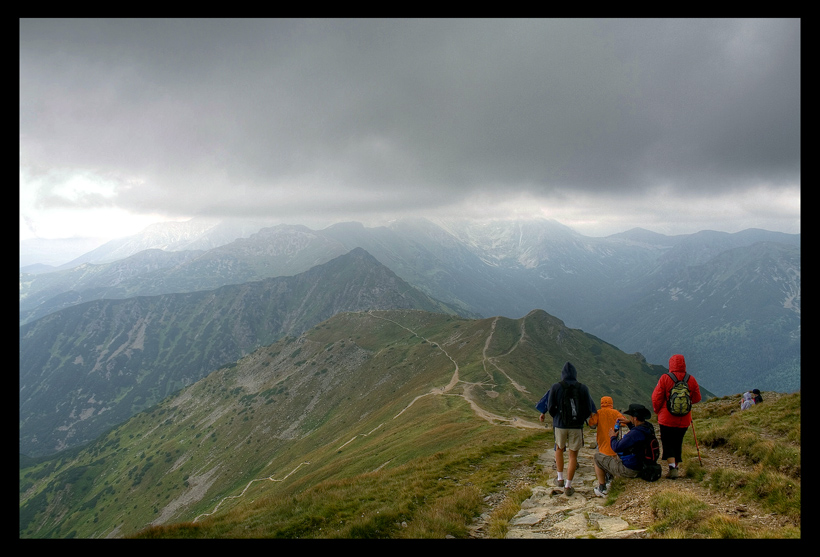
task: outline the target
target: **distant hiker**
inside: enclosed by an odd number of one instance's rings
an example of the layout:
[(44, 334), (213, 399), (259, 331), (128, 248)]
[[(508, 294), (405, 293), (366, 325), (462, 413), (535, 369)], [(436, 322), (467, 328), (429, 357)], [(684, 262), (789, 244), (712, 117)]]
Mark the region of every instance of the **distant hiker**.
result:
[(662, 459), (667, 461), (669, 469), (666, 478), (675, 479), (679, 474), (679, 466), (682, 461), (682, 448), (683, 438), (692, 421), (691, 414), (691, 406), (701, 400), (701, 395), (698, 383), (694, 377), (687, 373), (684, 355), (676, 354), (669, 359), (669, 371), (661, 376), (652, 394), (652, 402), (653, 408), (658, 417), (658, 421), (663, 452)]
[[(557, 474), (556, 485), (564, 488), (564, 493), (569, 496), (574, 493), (572, 482), (577, 466), (577, 455), (583, 444), (583, 424), (597, 410), (586, 385), (577, 381), (577, 372), (573, 364), (566, 362), (561, 373), (561, 381), (553, 385), (537, 407), (542, 413), (539, 420), (544, 421), (546, 412), (552, 417), (555, 441), (555, 458)], [(569, 461), (566, 478), (564, 478), (564, 453), (569, 450)]]
[[(596, 434), (597, 446), (598, 452), (615, 458), (618, 455), (611, 449), (609, 431), (613, 429), (619, 419), (621, 427), (625, 427), (627, 423), (632, 423), (621, 412), (613, 408), (613, 401), (611, 397), (607, 396), (602, 396), (600, 400), (600, 409), (590, 417), (588, 423), (590, 427), (597, 428)], [(606, 471), (602, 469), (598, 466), (597, 462), (593, 461), (598, 485), (594, 490), (595, 496), (603, 497), (607, 494), (606, 477)]]
[(747, 409), (753, 406), (755, 403), (752, 393), (748, 392), (744, 392), (741, 404), (741, 410)]
[(763, 397), (762, 399), (761, 393), (759, 389), (753, 389), (752, 392), (754, 396), (753, 399), (755, 404), (758, 404), (763, 402)]
[[(614, 476), (629, 478), (638, 478), (644, 467), (644, 456), (647, 451), (647, 447), (654, 439), (655, 451), (657, 451), (657, 442), (653, 425), (648, 421), (651, 416), (651, 411), (641, 404), (630, 404), (629, 408), (622, 413), (630, 417), (629, 431), (620, 439), (612, 426), (607, 433), (610, 448), (614, 455), (607, 454), (602, 451), (597, 452), (594, 457), (594, 462), (596, 466), (596, 475), (598, 468)], [(600, 487), (594, 489), (596, 495), (604, 497), (605, 493), (599, 495)], [(656, 452), (653, 458), (658, 458)], [(623, 421), (619, 425), (623, 426)]]

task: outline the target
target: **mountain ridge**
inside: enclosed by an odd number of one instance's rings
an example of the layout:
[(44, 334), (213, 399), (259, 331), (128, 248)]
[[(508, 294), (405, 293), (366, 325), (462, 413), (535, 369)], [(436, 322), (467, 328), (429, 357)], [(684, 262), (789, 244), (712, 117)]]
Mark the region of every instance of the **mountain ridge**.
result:
[[(689, 354), (691, 365), (705, 382), (733, 370), (723, 388), (729, 393), (767, 377), (794, 390), (799, 387), (800, 355), (793, 338), (799, 338), (800, 272), (800, 236), (752, 229), (738, 233), (703, 231), (691, 235), (665, 236), (638, 230), (602, 238), (587, 238), (556, 222), (500, 222), (484, 225), (409, 219), (370, 229), (359, 223), (341, 223), (316, 231), (302, 226), (278, 225), (210, 251), (168, 270), (156, 270), (106, 288), (85, 289), (77, 282), (72, 287), (77, 293), (63, 294), (44, 303), (35, 293), (35, 284), (45, 284), (46, 277), (21, 281), (21, 323), (58, 307), (104, 295), (121, 297), (212, 288), (225, 283), (238, 284), (270, 275), (295, 274), (360, 246), (423, 293), (472, 314), (520, 317), (537, 307), (561, 317), (571, 326), (581, 328), (631, 352), (639, 352), (655, 363), (665, 363), (676, 345)], [(786, 282), (793, 296), (784, 308), (781, 287), (770, 280), (766, 289), (751, 283), (753, 266), (735, 267), (738, 296), (759, 297), (763, 303), (780, 306), (779, 314), (766, 313), (768, 322), (729, 301), (729, 290), (718, 291), (728, 298), (721, 300), (706, 295), (706, 284), (694, 284), (694, 277), (716, 277), (725, 273), (719, 256), (731, 249), (745, 249), (747, 257), (773, 257), (780, 267), (771, 272)], [(717, 362), (728, 347), (717, 344), (725, 329), (735, 330), (733, 351), (752, 353), (773, 324), (777, 336), (771, 336), (771, 345), (789, 347), (776, 371), (752, 361), (740, 368)], [(698, 315), (672, 295), (660, 297), (658, 292), (673, 292), (683, 280), (692, 301), (714, 309), (714, 315)], [(701, 329), (692, 337), (692, 327), (705, 318), (714, 326), (709, 330)], [(652, 312), (638, 311), (651, 298)], [(782, 251), (777, 245), (790, 245), (795, 251)], [(39, 306), (31, 309), (27, 300), (39, 300)], [(120, 272), (115, 262), (109, 272)], [(772, 253), (752, 246), (759, 243)]]
[(282, 336), (294, 336), (339, 312), (358, 309), (411, 307), (456, 314), (455, 310), (413, 289), (361, 248), (298, 275), (274, 278), (198, 292), (88, 302), (53, 313), (20, 328), (20, 451), (40, 454), (89, 441), (103, 431), (176, 390), (200, 379), (204, 374)]

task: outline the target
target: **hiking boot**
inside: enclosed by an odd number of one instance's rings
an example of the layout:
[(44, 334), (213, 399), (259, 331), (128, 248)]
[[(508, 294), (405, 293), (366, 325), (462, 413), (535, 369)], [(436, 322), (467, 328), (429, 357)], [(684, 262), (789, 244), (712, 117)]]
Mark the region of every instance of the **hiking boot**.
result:
[(565, 480), (556, 478), (555, 481), (555, 485), (559, 487), (564, 487), (564, 481)]
[(564, 494), (568, 496), (570, 496), (574, 494), (575, 490), (574, 488), (570, 486), (571, 487), (566, 487), (564, 490)]
[(667, 479), (675, 479), (679, 477), (679, 472), (677, 467), (670, 467), (668, 470)]
[(606, 489), (602, 490), (598, 487), (595, 487), (593, 491), (596, 497), (606, 497), (607, 495), (607, 491)]

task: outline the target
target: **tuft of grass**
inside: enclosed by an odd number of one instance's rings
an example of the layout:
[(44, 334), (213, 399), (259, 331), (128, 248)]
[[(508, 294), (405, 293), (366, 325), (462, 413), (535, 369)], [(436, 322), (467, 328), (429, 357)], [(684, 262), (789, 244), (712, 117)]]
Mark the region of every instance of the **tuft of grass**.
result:
[(650, 500), (650, 507), (656, 521), (648, 530), (659, 537), (678, 537), (678, 532), (691, 530), (693, 525), (698, 521), (701, 513), (708, 509), (708, 505), (692, 495), (672, 489), (666, 489), (653, 496)]
[(447, 537), (464, 538), (468, 536), (468, 525), (471, 518), (477, 514), (483, 502), (480, 491), (474, 486), (468, 486), (458, 489), (450, 494), (439, 498), (416, 514), (410, 524), (396, 533), (398, 538), (431, 539), (439, 539)]
[(151, 526), (141, 531), (137, 537), (141, 539), (157, 539), (164, 538), (187, 539), (195, 539), (201, 537), (201, 530), (199, 525), (191, 522), (183, 522), (165, 526)]
[(489, 537), (498, 539), (504, 538), (509, 528), (509, 522), (519, 511), (521, 507), (521, 503), (529, 497), (532, 493), (531, 487), (521, 487), (508, 494), (506, 498), (493, 511), (488, 522), (488, 533)]

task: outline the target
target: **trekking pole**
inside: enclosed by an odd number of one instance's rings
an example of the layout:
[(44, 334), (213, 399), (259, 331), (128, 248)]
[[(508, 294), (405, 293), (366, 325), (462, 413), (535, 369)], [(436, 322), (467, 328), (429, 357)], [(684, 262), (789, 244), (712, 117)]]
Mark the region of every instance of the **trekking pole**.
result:
[(699, 463), (700, 461), (701, 466), (703, 466), (699, 450), (699, 447), (696, 435), (696, 433), (694, 425), (694, 418), (691, 422), (692, 429), (697, 451), (698, 457)]

